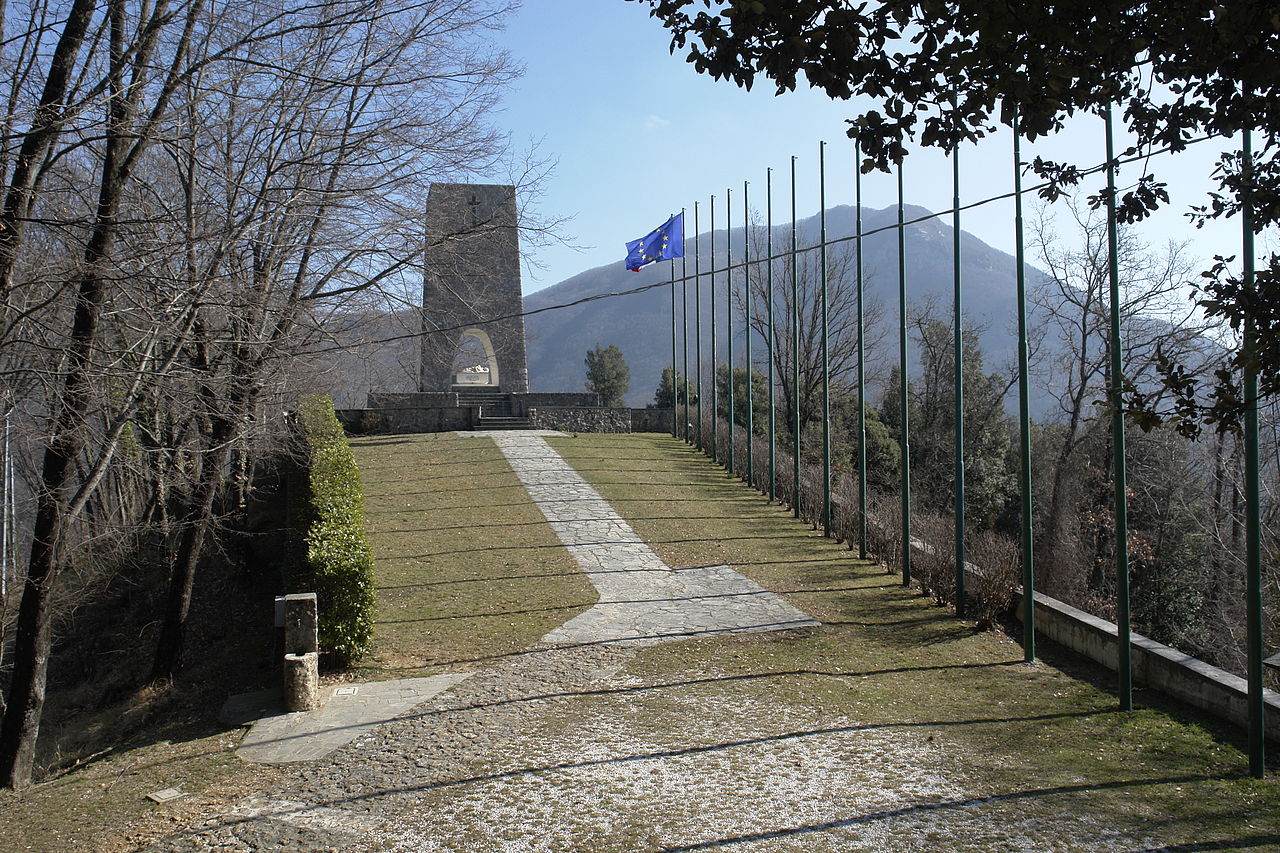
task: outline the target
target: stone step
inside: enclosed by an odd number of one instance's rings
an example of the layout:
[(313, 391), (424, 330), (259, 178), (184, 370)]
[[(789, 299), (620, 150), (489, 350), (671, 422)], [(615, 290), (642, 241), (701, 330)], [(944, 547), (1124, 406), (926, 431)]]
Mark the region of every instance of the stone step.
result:
[(499, 417), (510, 417), (514, 413), (510, 394), (502, 392), (485, 390), (487, 391), (471, 391), (459, 393), (459, 405), (465, 407), (480, 407), (482, 418)]
[(522, 417), (500, 416), (496, 417), (482, 416), (477, 423), (477, 428), (487, 430), (510, 430), (533, 429), (530, 418)]

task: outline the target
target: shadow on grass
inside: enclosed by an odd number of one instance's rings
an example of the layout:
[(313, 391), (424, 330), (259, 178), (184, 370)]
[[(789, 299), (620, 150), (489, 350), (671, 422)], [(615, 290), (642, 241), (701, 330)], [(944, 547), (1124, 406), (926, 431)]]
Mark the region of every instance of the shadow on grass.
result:
[[(535, 521), (519, 522), (475, 523), (431, 527), (382, 529), (376, 532), (382, 534), (430, 533), (439, 531), (499, 529), (513, 527), (547, 526), (548, 522), (544, 517)], [(740, 516), (728, 515), (719, 516), (703, 515), (690, 516), (647, 517), (643, 520), (697, 521), (724, 520), (736, 520)], [(586, 516), (581, 518), (557, 518), (554, 524), (582, 524), (586, 523), (613, 524), (609, 519), (604, 519), (594, 516)], [(556, 499), (554, 503), (559, 504), (575, 502)], [(381, 513), (374, 511), (371, 515), (376, 516)], [(593, 499), (575, 499), (583, 501), (588, 501)], [(433, 507), (432, 514), (438, 510)]]
[[(502, 546), (470, 548), (461, 548), (415, 554), (401, 555), (397, 559), (420, 559), (474, 553), (484, 553), (502, 551), (518, 551), (528, 549), (564, 548), (564, 544), (558, 543), (553, 544), (539, 545)], [(774, 535), (760, 535), (758, 536), (738, 536), (700, 537), (676, 539), (644, 539), (643, 544), (651, 546), (705, 543), (717, 543), (729, 541), (758, 541), (775, 539)], [(589, 547), (618, 544), (614, 538), (587, 542), (575, 542), (574, 547)]]
[(579, 577), (583, 574), (578, 568), (563, 572), (536, 573), (512, 575), (501, 575), (478, 578), (469, 578), (433, 581), (427, 581), (419, 583), (394, 585), (377, 585), (374, 589), (380, 592), (388, 591), (446, 586), (461, 584), (486, 583), (497, 581), (542, 579), (551, 578)]
[[(432, 513), (441, 513), (464, 510), (474, 513), (478, 510), (474, 502), (465, 504), (445, 505), (434, 505), (428, 510)], [(486, 503), (484, 507), (485, 512), (503, 508), (524, 507), (531, 506), (532, 502), (526, 498), (525, 500), (509, 503)], [(391, 509), (377, 511), (382, 515), (406, 514), (410, 513), (421, 514), (426, 510), (419, 508), (415, 509)]]
[(375, 532), (379, 535), (396, 535), (426, 533), (445, 531), (498, 529), (524, 527), (544, 527), (548, 524), (544, 517), (534, 521), (508, 521), (493, 523), (475, 523), (456, 525), (448, 525), (433, 527), (405, 528), (390, 528), (380, 529)]
[[(378, 585), (374, 588), (379, 591), (389, 591), (422, 588), (447, 587), (452, 585), (553, 578), (580, 577), (584, 574), (581, 569), (575, 568), (564, 572), (530, 573), (424, 581), (410, 584)], [(863, 584), (854, 586), (834, 587), (818, 587), (787, 589), (769, 589), (773, 593), (785, 595), (825, 594), (880, 589), (899, 584)], [(769, 561), (750, 563), (732, 563), (672, 568), (674, 572), (694, 571), (722, 565), (768, 565), (774, 562), (815, 562), (811, 561)], [(593, 569), (590, 574), (625, 574), (635, 569), (619, 569), (613, 570)], [(413, 558), (397, 558), (383, 562), (395, 562), (395, 560)]]
[(460, 620), (490, 618), (558, 612), (583, 608), (587, 608), (600, 604), (594, 601), (590, 602), (569, 603), (564, 605), (516, 610), (495, 611), (482, 613), (454, 614), (439, 616), (404, 619), (379, 619), (377, 625), (391, 625), (414, 624)]
[[(488, 453), (474, 453), (469, 455), (460, 453), (451, 453), (446, 457), (431, 460), (429, 464), (433, 467), (437, 467), (466, 464), (481, 462), (494, 462), (500, 460), (500, 454), (492, 451)], [(367, 466), (361, 466), (363, 470), (404, 470), (404, 465), (381, 464), (371, 463)], [(358, 451), (372, 445), (360, 443), (362, 444), (353, 444), (353, 449)], [(448, 448), (431, 447), (425, 449), (437, 453)], [(388, 443), (392, 445), (397, 443)]]
[[(933, 623), (952, 623), (957, 622), (953, 614), (948, 611), (939, 610), (935, 613), (924, 613), (920, 617), (879, 621), (861, 620), (835, 620), (823, 621), (824, 625), (835, 627), (849, 627), (872, 628), (912, 626), (921, 626)], [(965, 636), (970, 635), (974, 631), (960, 622), (957, 627), (963, 627)]]
[(381, 439), (371, 439), (355, 436), (350, 436), (351, 444), (361, 447), (377, 447), (398, 446), (416, 443), (414, 439), (402, 437)]
[[(568, 698), (588, 698), (646, 694), (669, 689), (760, 682), (781, 678), (807, 676), (838, 679), (857, 679), (924, 672), (939, 672), (949, 670), (990, 669), (1020, 666), (1020, 660), (998, 662), (951, 664), (931, 666), (908, 666), (869, 670), (830, 670), (799, 668), (758, 673), (747, 673), (686, 679), (650, 684), (615, 687), (592, 690), (587, 689), (538, 694), (425, 712), (414, 716), (423, 717), (521, 704), (526, 702)], [(1090, 716), (1106, 712), (1096, 711), (1061, 712), (1061, 713), (1026, 719), (1037, 720)], [(927, 725), (955, 725), (953, 722), (918, 723), (912, 722), (882, 725), (922, 726)], [(999, 720), (977, 720), (968, 722), (1013, 722), (1013, 718)]]
[[(523, 486), (512, 477), (511, 483), (491, 486), (449, 487), (448, 493), (512, 490), (518, 489), (523, 491)], [(422, 491), (365, 492), (366, 501), (373, 498), (386, 498), (407, 497), (438, 494), (438, 492), (428, 490)]]
[[(582, 607), (592, 607), (604, 609), (612, 607), (642, 604), (676, 604), (685, 602), (748, 598), (762, 596), (772, 596), (776, 593), (763, 589), (730, 592), (698, 594), (675, 597), (632, 599), (615, 599), (607, 601), (596, 600), (588, 602), (570, 603), (565, 605), (519, 610), (505, 610), (480, 613), (448, 615), (397, 620), (378, 620), (378, 624), (404, 624), (424, 622), (447, 621), (455, 619), (487, 618), (562, 611)], [(915, 621), (935, 621), (930, 618)], [(904, 623), (879, 623), (882, 624), (908, 624)]]

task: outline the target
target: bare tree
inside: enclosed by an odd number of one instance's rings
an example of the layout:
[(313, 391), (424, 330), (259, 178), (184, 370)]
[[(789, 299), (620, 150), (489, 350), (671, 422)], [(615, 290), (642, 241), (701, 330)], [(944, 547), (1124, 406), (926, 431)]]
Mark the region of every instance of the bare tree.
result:
[[(798, 387), (801, 429), (821, 416), (822, 358), (821, 265), (819, 251), (810, 249), (797, 254), (794, 266), (798, 299), (793, 301), (791, 284), (793, 263), (789, 253), (775, 258), (773, 265), (774, 314), (773, 355), (778, 394), (779, 424), (790, 430), (795, 418), (795, 395)], [(858, 355), (857, 272), (854, 249), (848, 242), (829, 247), (827, 265), (828, 365), (830, 386), (845, 393), (855, 384)], [(749, 278), (753, 302), (752, 331), (763, 341), (768, 341), (768, 270), (764, 260), (750, 264)], [(877, 300), (864, 296), (864, 328), (868, 382), (882, 377), (875, 371), (874, 353), (883, 338), (883, 305)], [(767, 258), (767, 236), (763, 227), (751, 228), (752, 258)], [(791, 324), (793, 303), (796, 311), (799, 349), (792, 345)], [(864, 272), (864, 293), (870, 290), (871, 274)], [(761, 346), (758, 355), (767, 365), (767, 351)], [(798, 362), (799, 384), (795, 382), (793, 366)], [(734, 294), (741, 311), (742, 295)], [(775, 255), (782, 240), (774, 239)]]
[[(1063, 593), (1080, 583), (1067, 577), (1077, 573), (1082, 561), (1067, 546), (1082, 490), (1088, 488), (1082, 476), (1090, 467), (1076, 457), (1081, 448), (1107, 434), (1109, 421), (1096, 406), (1105, 406), (1110, 362), (1110, 313), (1107, 230), (1105, 217), (1077, 206), (1069, 206), (1071, 231), (1065, 240), (1058, 237), (1046, 208), (1033, 223), (1033, 246), (1050, 280), (1045, 287), (1032, 291), (1034, 310), (1045, 324), (1047, 354), (1038, 362), (1045, 386), (1057, 402), (1057, 429), (1047, 504), (1041, 517), (1043, 532), (1038, 541), (1047, 584)], [(1203, 364), (1208, 356), (1204, 334), (1207, 329), (1186, 294), (1193, 267), (1184, 245), (1171, 243), (1157, 253), (1143, 244), (1132, 229), (1120, 229), (1119, 255), (1124, 381), (1135, 386), (1156, 385), (1157, 348), (1185, 363)], [(1110, 479), (1109, 443), (1102, 442), (1102, 484)], [(1097, 493), (1105, 506), (1105, 487)]]
[[(31, 551), (11, 654), (13, 666), (0, 741), (0, 784), (19, 786), (30, 780), (51, 647), (51, 602), (78, 545), (108, 520), (117, 530), (150, 524), (170, 549), (169, 596), (154, 671), (164, 677), (177, 668), (195, 571), (219, 516), (218, 499), (240, 468), (230, 463), (256, 430), (264, 401), (289, 396), (284, 380), (295, 357), (323, 335), (325, 320), (371, 291), (403, 291), (421, 237), (402, 223), (418, 218), (430, 179), (452, 179), (491, 166), (506, 144), (487, 122), (498, 89), (513, 73), (510, 60), (485, 37), (508, 6), (505, 2), (330, 0), (317, 4), (207, 6), (202, 0), (108, 1), (104, 9), (74, 1), (66, 12), (45, 6), (31, 15), (56, 21), (29, 37), (17, 62), (0, 63), (13, 103), (0, 160), (6, 166), (0, 222), (0, 290), (5, 296), (0, 325), (0, 366), (40, 394), (47, 424)], [(33, 356), (66, 353), (53, 372)]]

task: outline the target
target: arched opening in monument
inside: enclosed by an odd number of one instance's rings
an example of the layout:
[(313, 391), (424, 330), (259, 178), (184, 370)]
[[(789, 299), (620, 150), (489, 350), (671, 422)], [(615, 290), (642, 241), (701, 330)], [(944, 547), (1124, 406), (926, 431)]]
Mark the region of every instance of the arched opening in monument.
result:
[(482, 386), (498, 387), (500, 383), (499, 369), (491, 339), (483, 330), (471, 328), (462, 333), (454, 356), (451, 370), (454, 385), (471, 387)]

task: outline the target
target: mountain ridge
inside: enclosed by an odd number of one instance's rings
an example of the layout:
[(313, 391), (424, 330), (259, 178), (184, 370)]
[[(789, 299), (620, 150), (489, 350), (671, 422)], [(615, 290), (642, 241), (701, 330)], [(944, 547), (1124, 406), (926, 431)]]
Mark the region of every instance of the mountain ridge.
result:
[[(636, 274), (626, 270), (620, 256), (617, 263), (595, 267), (524, 297), (525, 311), (534, 311), (603, 294), (657, 285), (643, 292), (609, 297), (526, 317), (531, 388), (538, 391), (581, 391), (585, 380), (584, 354), (596, 344), (619, 346), (631, 370), (630, 405), (645, 405), (651, 401), (663, 368), (671, 363), (671, 294), (664, 285), (672, 277), (668, 263), (653, 264)], [(968, 327), (977, 324), (988, 370), (1017, 353), (1014, 320), (1016, 259), (962, 230), (961, 249), (964, 310)], [(905, 226), (907, 295), (912, 304), (933, 298), (949, 317), (953, 293), (952, 228), (922, 206), (905, 205), (904, 220), (923, 220)], [(897, 327), (897, 206), (880, 209), (863, 208), (864, 283), (868, 300), (881, 303), (886, 321)], [(856, 210), (849, 204), (827, 208), (828, 252), (851, 251), (856, 230)], [(687, 238), (685, 263), (693, 276), (696, 255), (707, 282), (712, 234), (708, 231)], [(796, 222), (797, 239), (802, 251), (819, 244), (819, 214)], [(790, 247), (790, 222), (774, 226), (774, 257), (780, 256), (779, 247)], [(741, 262), (745, 228), (730, 228), (734, 263)], [(1048, 281), (1043, 272), (1026, 264), (1028, 287)], [(723, 294), (724, 255), (717, 253), (717, 289)], [(715, 247), (723, 252), (726, 230), (716, 229)], [(708, 329), (709, 306), (704, 282), (704, 337)], [(896, 346), (892, 353), (873, 353), (868, 359), (896, 359)], [(735, 360), (741, 357), (743, 337), (737, 336)], [(722, 297), (717, 309), (719, 322), (725, 317)], [(756, 337), (757, 352), (764, 352), (762, 340)], [(832, 306), (833, 312), (850, 306)], [(677, 293), (677, 314), (682, 313)]]

